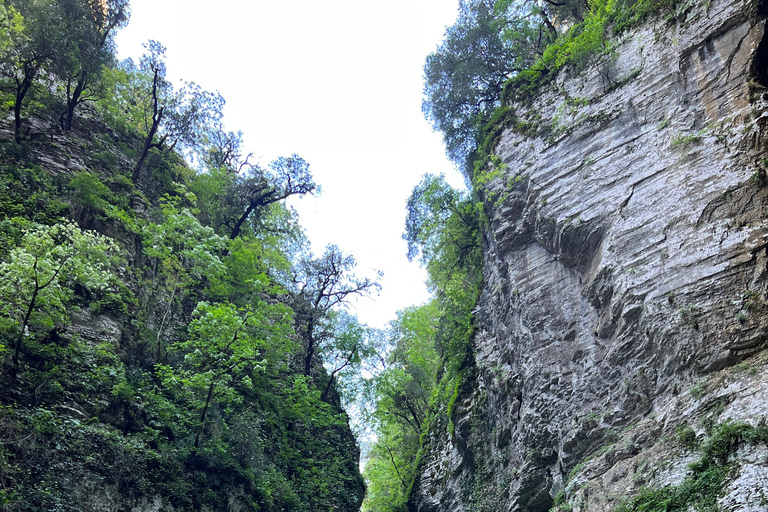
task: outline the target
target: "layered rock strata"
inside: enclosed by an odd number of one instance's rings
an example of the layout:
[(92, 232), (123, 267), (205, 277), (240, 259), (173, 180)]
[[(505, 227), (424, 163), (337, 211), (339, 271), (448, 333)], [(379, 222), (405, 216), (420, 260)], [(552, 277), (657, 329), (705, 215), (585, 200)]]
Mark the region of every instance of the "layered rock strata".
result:
[[(695, 454), (676, 445), (673, 433), (686, 425), (701, 435), (707, 426), (730, 418), (756, 424), (768, 408), (765, 342), (768, 337), (766, 272), (768, 263), (767, 128), (768, 38), (764, 38), (765, 20), (752, 1), (715, 0), (692, 5), (622, 36), (612, 52), (575, 77), (563, 72), (528, 105), (512, 105), (526, 128), (526, 136), (511, 126), (496, 145), (496, 169), (504, 173), (484, 190), (490, 222), (485, 237), (484, 286), (477, 312), (476, 358), (473, 376), (465, 382), (453, 413), (454, 434), (435, 432), (410, 501), (410, 509), (424, 512), (477, 510), (544, 511), (562, 491), (575, 510), (610, 510), (645, 486), (653, 488), (681, 482)], [(733, 456), (738, 470), (719, 499), (724, 511), (760, 506), (759, 484), (768, 489), (768, 466), (758, 447), (746, 447)]]

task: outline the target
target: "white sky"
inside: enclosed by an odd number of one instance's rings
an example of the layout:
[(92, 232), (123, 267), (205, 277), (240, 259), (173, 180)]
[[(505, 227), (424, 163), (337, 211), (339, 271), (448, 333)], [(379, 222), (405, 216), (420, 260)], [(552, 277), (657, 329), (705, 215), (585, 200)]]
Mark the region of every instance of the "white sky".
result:
[(120, 58), (141, 56), (143, 42), (153, 38), (167, 47), (168, 78), (196, 82), (208, 91), (219, 91), (227, 101), (224, 120), (229, 131), (243, 130), (246, 147), (265, 164), (277, 156), (297, 153), (306, 160), (323, 193), (317, 198), (308, 197), (295, 204), (316, 255), (332, 242), (358, 260), (358, 275), (373, 275), (372, 269), (384, 271), (381, 294), (373, 300), (359, 301), (356, 312), (361, 321), (380, 328), (395, 316), (396, 310), (426, 301), (425, 274), (416, 262), (407, 263), (405, 242), (401, 240), (407, 197), (425, 172), (446, 174), (453, 186), (462, 186), (462, 180), (445, 157), (440, 135), (433, 132), (421, 114), (422, 68), (426, 55), (434, 50), (457, 15), (458, 0), (322, 0), (232, 0), (131, 0), (132, 14), (130, 25), (117, 36)]

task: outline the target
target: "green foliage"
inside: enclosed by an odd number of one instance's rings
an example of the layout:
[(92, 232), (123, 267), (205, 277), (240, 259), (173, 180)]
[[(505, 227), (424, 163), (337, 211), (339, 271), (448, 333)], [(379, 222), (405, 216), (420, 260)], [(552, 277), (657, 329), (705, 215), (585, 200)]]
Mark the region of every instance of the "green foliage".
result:
[[(339, 341), (343, 341), (345, 327), (354, 327), (355, 322), (338, 322), (340, 317), (333, 314), (334, 309), (344, 307), (354, 296), (365, 296), (380, 289), (378, 278), (359, 277), (353, 272), (357, 264), (352, 255), (345, 255), (337, 246), (329, 245), (321, 256), (314, 258), (310, 254), (301, 259), (295, 267), (292, 278), (292, 306), (296, 314), (296, 329), (305, 347), (304, 366), (304, 375), (311, 375), (323, 353), (328, 354), (328, 348), (332, 353), (348, 350), (339, 346)], [(356, 357), (354, 353), (347, 352), (347, 357)], [(327, 398), (328, 389), (323, 394), (323, 399)]]
[(375, 408), (373, 418), (378, 439), (371, 450), (366, 468), (369, 490), (363, 507), (365, 511), (402, 511), (419, 472), (422, 454), (428, 449), (428, 440), (438, 433), (453, 435), (451, 416), (464, 382), (469, 379), (474, 359), (472, 310), (476, 302), (480, 281), (480, 264), (479, 217), (474, 203), (469, 196), (448, 186), (442, 177), (427, 175), (414, 190), (409, 202), (404, 239), (408, 242), (409, 258), (418, 257), (427, 268), (434, 297), (429, 304), (401, 312), (391, 325), (388, 334), (390, 347), (385, 368), (374, 377), (371, 392)]
[(110, 189), (100, 181), (100, 179), (92, 173), (86, 171), (82, 171), (73, 176), (67, 187), (72, 191), (72, 201), (75, 206), (85, 211), (92, 213), (104, 213), (111, 206), (110, 201), (113, 197)]
[[(466, 195), (450, 187), (445, 181), (444, 176), (425, 175), (410, 196), (407, 206), (406, 230), (403, 237), (408, 244), (408, 258), (412, 260), (417, 257), (426, 265), (435, 284), (453, 269), (473, 267), (472, 259), (478, 256), (478, 227), (473, 203)], [(443, 263), (449, 264), (449, 269), (440, 269)]]
[(370, 399), (375, 405), (375, 411), (369, 421), (376, 426), (377, 441), (372, 448), (366, 466), (365, 475), (368, 482), (368, 492), (362, 510), (391, 511), (399, 510), (404, 505), (410, 485), (416, 474), (418, 453), (421, 446), (421, 435), (428, 423), (440, 358), (435, 346), (439, 309), (436, 301), (423, 306), (411, 308), (398, 314), (398, 319), (392, 322), (388, 331), (390, 350), (386, 367), (373, 378)]
[(573, 73), (578, 73), (599, 60), (603, 55), (610, 55), (612, 48), (608, 40), (611, 33), (618, 34), (642, 22), (654, 13), (674, 8), (676, 0), (601, 0), (589, 4), (588, 12), (544, 50), (540, 58), (528, 69), (511, 78), (504, 86), (504, 100), (508, 102), (514, 99), (529, 99), (539, 87), (555, 76), (562, 68), (569, 67)]
[(618, 508), (618, 512), (638, 511), (651, 512), (668, 512), (692, 510), (713, 511), (719, 509), (717, 501), (722, 494), (727, 480), (735, 468), (728, 457), (744, 444), (768, 444), (768, 428), (761, 424), (755, 427), (743, 422), (735, 422), (729, 420), (714, 427), (712, 434), (702, 445), (702, 454), (699, 460), (690, 466), (690, 474), (683, 482), (675, 486), (668, 486), (658, 489), (643, 488), (639, 495), (625, 502)]
[[(374, 358), (379, 338), (341, 309), (349, 297), (378, 289), (377, 280), (354, 276), (355, 260), (332, 246), (319, 258), (311, 257), (294, 211), (283, 200), (318, 190), (306, 162), (297, 156), (279, 158), (263, 169), (242, 157), (242, 135), (225, 131), (219, 119), (224, 100), (190, 83), (174, 89), (166, 79), (161, 45), (152, 42), (141, 62), (115, 64), (113, 35), (128, 19), (126, 0), (0, 0), (0, 103), (13, 110), (15, 141), (0, 145), (0, 506), (4, 510), (92, 510), (101, 490), (125, 506), (157, 495), (176, 510), (288, 510), (299, 512), (358, 510), (364, 489), (358, 466), (359, 452), (340, 402), (350, 404), (365, 384), (358, 371)], [(81, 154), (86, 170), (54, 179), (33, 162), (50, 151)], [(35, 136), (32, 115), (46, 125), (58, 120), (64, 130), (56, 140)], [(127, 248), (127, 261), (117, 260), (115, 243), (85, 227), (111, 234)], [(200, 173), (191, 170), (178, 150), (186, 152), (205, 167)], [(78, 119), (79, 105), (88, 100), (96, 109), (86, 120)], [(125, 174), (124, 161), (135, 160), (134, 179)], [(300, 371), (308, 359), (311, 372)]]
[(223, 272), (224, 268), (218, 255), (225, 247), (226, 241), (214, 233), (211, 228), (201, 225), (199, 221), (188, 208), (179, 208), (177, 201), (167, 197), (162, 205), (162, 222), (149, 224), (143, 229), (142, 240), (146, 255), (153, 260), (153, 268), (157, 274), (164, 274), (171, 286), (187, 286), (204, 278), (211, 279)]
[(14, 366), (18, 366), (24, 338), (31, 335), (27, 330), (51, 329), (58, 323), (65, 321), (67, 314), (67, 306), (74, 294), (73, 287), (79, 285), (94, 291), (105, 290), (110, 284), (117, 247), (112, 241), (98, 234), (82, 231), (73, 224), (65, 222), (51, 226), (41, 226), (24, 231), (20, 246), (11, 250), (7, 261), (0, 263), (0, 327), (7, 332), (15, 332)]
[(322, 399), (328, 399), (332, 389), (339, 393), (346, 410), (353, 408), (353, 403), (359, 399), (365, 385), (362, 371), (372, 359), (378, 356), (377, 336), (364, 325), (360, 324), (357, 318), (343, 310), (331, 310), (327, 316), (326, 320), (328, 328), (332, 335), (328, 342), (321, 345), (318, 352), (329, 375), (328, 381), (321, 395)]
[(4, 1), (3, 40), (4, 52), (0, 54), (0, 78), (14, 93), (7, 106), (13, 108), (14, 116), (14, 137), (17, 144), (23, 141), (28, 132), (22, 130), (22, 120), (40, 105), (38, 101), (49, 93), (39, 82), (41, 76), (46, 69), (66, 35), (61, 19), (57, 14), (57, 6), (53, 0), (42, 0), (36, 2)]
[(208, 412), (213, 403), (226, 404), (240, 404), (243, 398), (236, 390), (234, 383), (247, 389), (252, 389), (253, 383), (252, 378), (253, 372), (265, 368), (265, 351), (284, 353), (286, 348), (290, 317), (287, 308), (281, 305), (272, 306), (262, 303), (257, 307), (239, 311), (230, 304), (211, 304), (200, 301), (193, 314), (193, 319), (189, 326), (189, 338), (170, 347), (171, 355), (183, 355), (183, 363), (176, 367), (163, 364), (157, 365), (157, 372), (164, 386), (172, 389), (178, 394), (187, 396), (186, 400), (199, 418), (194, 444), (195, 451), (200, 447), (199, 443), (208, 418)]
[[(47, 172), (36, 166), (20, 167), (11, 165), (0, 167), (0, 219), (23, 218), (36, 223), (45, 224), (52, 224), (60, 220), (69, 207), (61, 198), (61, 191), (58, 185)], [(5, 248), (9, 248), (11, 244), (0, 244)]]
[(474, 155), (475, 159), (473, 164), (472, 179), (473, 186), (479, 189), (484, 187), (490, 180), (501, 175), (500, 169), (487, 170), (488, 164), (493, 159), (493, 152), (505, 129), (513, 128), (517, 133), (530, 134), (537, 132), (535, 125), (518, 119), (512, 109), (508, 107), (501, 107), (496, 109), (488, 121), (482, 128), (479, 137), (480, 142)]
[(622, 2), (617, 2), (617, 8), (612, 16), (614, 23), (614, 33), (619, 34), (634, 27), (639, 25), (655, 14), (659, 13), (669, 15), (674, 12), (680, 0), (637, 0), (633, 2), (625, 0)]
[[(74, 175), (66, 186), (70, 192), (69, 197), (71, 204), (71, 215), (82, 224), (93, 225), (94, 221), (111, 221), (119, 223), (126, 231), (133, 233), (139, 233), (141, 229), (137, 218), (128, 201), (129, 197), (125, 194), (113, 192), (97, 175), (91, 172), (81, 171)], [(127, 188), (132, 191), (132, 185)], [(116, 181), (120, 184), (120, 177)]]
[[(304, 195), (319, 192), (319, 187), (315, 184), (307, 162), (297, 155), (289, 157), (278, 157), (265, 169), (257, 165), (249, 165), (233, 179), (227, 191), (225, 204), (230, 205), (230, 210), (225, 212), (221, 224), (231, 228), (229, 236), (233, 239), (239, 236), (245, 228), (249, 227), (256, 233), (280, 227), (268, 223), (275, 211), (275, 206), (291, 196), (303, 197)], [(250, 220), (250, 227), (245, 223)], [(292, 227), (288, 224), (289, 233)]]
[(442, 314), (436, 341), (438, 350), (456, 375), (471, 357), (470, 340), (473, 331), (471, 311), (476, 301), (481, 277), (480, 228), (479, 216), (475, 204), (468, 196), (449, 187), (442, 177), (426, 175), (408, 200), (408, 213), (404, 237), (408, 243), (409, 257), (413, 258), (419, 255), (429, 274), (429, 282), (438, 297)]
[(483, 126), (500, 102), (503, 85), (510, 75), (528, 67), (546, 43), (547, 35), (542, 39), (539, 24), (542, 11), (532, 3), (511, 3), (503, 8), (494, 8), (493, 3), (483, 0), (465, 0), (460, 3), (459, 17), (456, 23), (446, 31), (445, 39), (435, 52), (428, 56), (424, 67), (425, 85), (422, 109), (424, 114), (443, 135), (449, 156), (460, 168), (464, 168), (477, 146), (479, 128)]
[(691, 449), (698, 447), (698, 440), (694, 430), (688, 426), (680, 426), (676, 432), (677, 438), (680, 444), (686, 448)]
[(688, 147), (695, 143), (699, 142), (706, 131), (706, 128), (697, 132), (689, 134), (680, 134), (674, 137), (671, 142), (672, 146), (678, 146), (684, 148)]
[[(482, 0), (461, 1), (458, 21), (447, 30), (442, 44), (426, 59), (423, 113), (443, 135), (448, 155), (470, 180), (485, 166), (502, 130), (518, 124), (518, 132), (533, 135), (537, 131), (526, 124), (521, 125), (507, 108), (512, 101), (527, 101), (534, 97), (540, 87), (566, 68), (572, 73), (577, 74), (592, 66), (609, 63), (613, 50), (609, 37), (638, 24), (657, 12), (675, 13), (676, 0), (602, 0), (586, 3), (572, 0), (561, 2), (531, 2), (523, 0), (498, 0), (494, 3)], [(609, 76), (605, 92), (621, 85), (625, 82), (613, 82)]]
[[(136, 112), (127, 106), (132, 95), (143, 95), (136, 85), (134, 76), (135, 70), (135, 65), (123, 63), (113, 67), (108, 67), (102, 70), (101, 80), (104, 93), (99, 95), (94, 102), (96, 110), (103, 119), (114, 129), (124, 137), (135, 136), (136, 127), (139, 121)], [(130, 151), (127, 145), (124, 149)]]
[(90, 99), (92, 94), (99, 91), (102, 85), (101, 74), (105, 66), (111, 65), (114, 58), (111, 44), (114, 30), (126, 24), (128, 19), (128, 0), (114, 0), (97, 3), (85, 0), (59, 0), (55, 3), (63, 24), (62, 30), (67, 34), (51, 58), (50, 70), (60, 79), (61, 94), (65, 99), (66, 105), (60, 116), (61, 127), (65, 130), (71, 130), (76, 107)]

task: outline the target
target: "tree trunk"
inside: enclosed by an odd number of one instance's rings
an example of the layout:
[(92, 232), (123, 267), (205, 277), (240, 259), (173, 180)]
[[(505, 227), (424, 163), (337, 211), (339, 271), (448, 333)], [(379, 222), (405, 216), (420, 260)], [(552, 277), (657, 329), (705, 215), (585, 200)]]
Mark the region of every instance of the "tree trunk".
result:
[(234, 240), (239, 234), (242, 226), (245, 221), (252, 212), (255, 207), (254, 203), (252, 201), (248, 208), (245, 212), (239, 219), (235, 225), (229, 239)]
[(34, 310), (36, 303), (36, 298), (40, 289), (40, 288), (36, 286), (23, 321), (20, 327), (20, 331), (16, 341), (13, 359), (13, 364), (14, 368), (18, 368), (19, 364), (20, 349), (22, 344), (23, 337), (33, 310)]
[(140, 156), (132, 175), (132, 181), (137, 185), (140, 175), (140, 170), (148, 154), (148, 152), (152, 145), (152, 142), (158, 129), (161, 118), (163, 113), (163, 109), (160, 109), (159, 115), (157, 119), (153, 119), (153, 123), (149, 133), (146, 139)]
[(75, 109), (80, 102), (80, 99), (84, 91), (87, 84), (87, 79), (88, 75), (86, 71), (83, 71), (78, 78), (78, 80), (74, 90), (71, 95), (67, 100), (67, 104), (62, 128), (67, 132), (71, 131)]
[(157, 87), (159, 79), (159, 72), (155, 68), (154, 73), (152, 91), (153, 105), (152, 125), (145, 141), (143, 149), (132, 175), (132, 180), (134, 184), (138, 184), (141, 168), (148, 154), (149, 149), (152, 147), (153, 141), (161, 123), (165, 107), (159, 108), (159, 101), (157, 93)]
[(314, 353), (314, 342), (313, 337), (314, 321), (312, 317), (310, 317), (307, 327), (307, 339), (308, 343), (307, 350), (307, 354), (305, 358), (305, 368), (304, 372), (305, 376), (310, 376), (311, 364)]
[(194, 452), (198, 451), (200, 439), (205, 425), (205, 422), (208, 408), (211, 401), (213, 392), (216, 382), (216, 377), (214, 377), (211, 382), (209, 388), (207, 397), (201, 414), (200, 421), (200, 425), (197, 431), (194, 443)]
[(406, 488), (406, 486), (405, 482), (400, 474), (392, 452), (388, 445), (386, 443), (382, 443), (385, 448), (388, 452), (392, 463), (396, 473), (404, 489)]
[(15, 132), (15, 139), (17, 143), (20, 143), (22, 139), (21, 134), (21, 110), (23, 102), (34, 80), (35, 74), (35, 70), (25, 65), (24, 70), (24, 75), (22, 80), (17, 82), (17, 87), (14, 108)]
[(321, 401), (326, 401), (327, 396), (330, 391), (333, 382), (335, 377), (336, 372), (334, 370), (331, 375), (321, 395)]
[(321, 401), (325, 401), (329, 392), (334, 381), (335, 375), (338, 373), (350, 364), (357, 350), (356, 346), (349, 354), (346, 359), (344, 363), (339, 367), (334, 369), (332, 372), (324, 390), (321, 395)]

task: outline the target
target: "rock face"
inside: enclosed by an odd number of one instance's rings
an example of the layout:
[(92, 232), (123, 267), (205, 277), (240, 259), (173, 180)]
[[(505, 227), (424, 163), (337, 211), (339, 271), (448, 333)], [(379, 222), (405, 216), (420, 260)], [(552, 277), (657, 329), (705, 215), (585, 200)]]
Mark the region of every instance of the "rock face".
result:
[[(563, 490), (574, 510), (609, 510), (644, 486), (657, 487), (680, 482), (696, 456), (675, 444), (674, 431), (687, 424), (700, 434), (704, 427), (730, 418), (756, 424), (768, 410), (765, 342), (768, 337), (766, 281), (768, 228), (766, 184), (768, 126), (768, 38), (764, 39), (765, 19), (751, 1), (714, 0), (710, 3), (689, 3), (682, 11), (621, 36), (614, 53), (574, 78), (563, 73), (528, 106), (514, 105), (518, 116), (536, 125), (536, 137), (506, 131), (495, 150), (503, 175), (484, 191), (490, 222), (485, 236), (484, 287), (477, 312), (476, 365), (454, 408), (454, 434), (435, 434), (410, 500), (412, 511), (543, 511), (552, 507), (555, 496)], [(768, 480), (768, 465), (758, 446), (734, 454), (738, 469), (718, 502), (724, 510), (765, 510), (764, 497), (758, 491)]]

